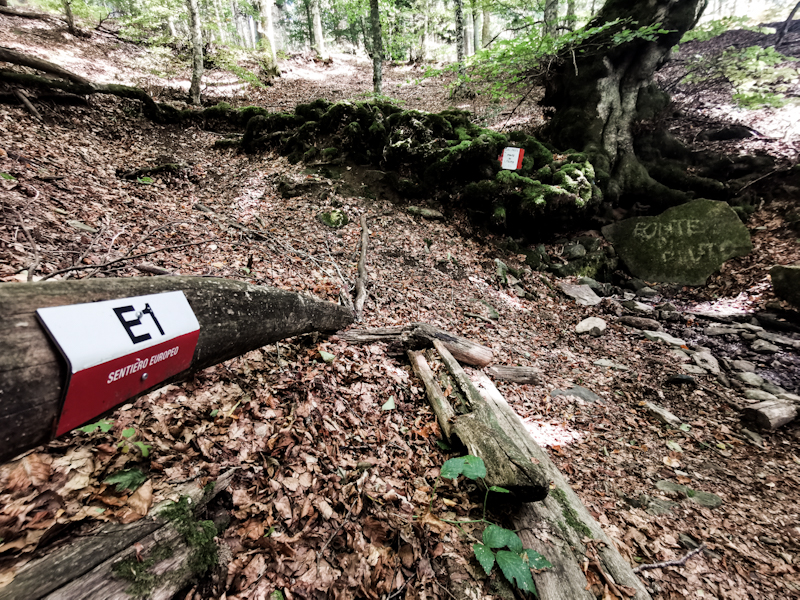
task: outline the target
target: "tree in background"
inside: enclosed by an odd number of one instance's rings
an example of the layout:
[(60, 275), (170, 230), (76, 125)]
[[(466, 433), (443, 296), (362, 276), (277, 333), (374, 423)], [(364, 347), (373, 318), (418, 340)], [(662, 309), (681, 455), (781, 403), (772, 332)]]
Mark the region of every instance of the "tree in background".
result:
[(327, 57), (325, 46), (324, 35), (320, 11), (320, 0), (310, 0), (310, 8), (312, 19), (312, 46), (316, 53), (323, 58)]
[(376, 95), (382, 95), (382, 72), (383, 52), (382, 33), (379, 10), (378, 0), (370, 0), (370, 14), (372, 38), (373, 79), (373, 90)]
[(190, 25), (192, 52), (192, 78), (189, 93), (192, 103), (199, 106), (201, 102), (200, 93), (201, 80), (203, 73), (203, 39), (202, 35), (200, 14), (197, 0), (187, 0), (187, 5), (190, 17)]

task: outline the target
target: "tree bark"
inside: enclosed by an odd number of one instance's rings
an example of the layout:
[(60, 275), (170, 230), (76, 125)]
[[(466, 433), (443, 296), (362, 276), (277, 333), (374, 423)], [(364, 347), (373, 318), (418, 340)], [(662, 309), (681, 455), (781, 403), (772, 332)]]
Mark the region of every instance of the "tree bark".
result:
[(482, 30), (481, 35), (481, 47), (484, 48), (490, 43), (492, 38), (491, 33), (491, 13), (487, 2), (483, 8)]
[(544, 15), (543, 13), (544, 26), (543, 31), (545, 35), (553, 36), (557, 34), (558, 6), (558, 0), (545, 0)]
[(575, 28), (576, 4), (575, 0), (568, 0), (567, 5), (567, 10), (565, 26), (568, 31), (573, 31)]
[(275, 34), (273, 18), (272, 14), (274, 2), (273, 0), (259, 0), (258, 4), (260, 20), (259, 21), (259, 32), (262, 37), (263, 50), (271, 57), (273, 68), (276, 76), (280, 74), (277, 65), (277, 59), (275, 45)]
[(477, 0), (471, 0), (472, 23), (473, 29), (472, 28), (473, 36), (472, 35), (473, 43), (473, 55), (481, 49), (481, 33), (479, 25), (480, 17), (480, 12), (478, 7)]
[(167, 381), (158, 383), (152, 390), (174, 380), (183, 379), (199, 370), (284, 338), (313, 331), (337, 331), (353, 321), (351, 312), (336, 304), (273, 288), (254, 286), (235, 281), (211, 278), (177, 277), (157, 277), (9, 284), (0, 287), (0, 377), (0, 462), (50, 440), (60, 415), (62, 392), (66, 378), (66, 364), (37, 320), (35, 311), (39, 308), (129, 297), (178, 290), (183, 291), (200, 324), (200, 335), (190, 368)]
[(378, 0), (370, 0), (370, 12), (372, 45), (373, 73), (373, 89), (375, 95), (382, 95), (382, 71), (383, 53), (382, 34), (379, 9)]
[(542, 382), (542, 373), (536, 369), (530, 367), (498, 366), (490, 367), (486, 369), (486, 373), (494, 379), (523, 384), (538, 384)]
[(790, 403), (778, 400), (770, 400), (750, 405), (744, 408), (743, 415), (743, 419), (755, 422), (759, 428), (767, 430), (773, 430), (794, 420), (798, 415), (798, 409)]
[(203, 73), (203, 44), (200, 15), (197, 0), (186, 0), (190, 16), (192, 52), (192, 78), (189, 93), (191, 101), (194, 105), (201, 105), (201, 81)]
[(618, 201), (624, 194), (632, 201), (642, 199), (647, 203), (658, 197), (674, 202), (681, 195), (652, 180), (634, 154), (632, 127), (641, 90), (651, 82), (654, 72), (685, 32), (694, 26), (708, 0), (655, 0), (648, 2), (633, 0), (609, 0), (587, 27), (594, 27), (619, 19), (636, 22), (635, 28), (657, 24), (669, 33), (657, 35), (654, 41), (638, 38), (619, 44), (613, 44), (612, 36), (623, 28), (623, 24), (590, 37), (561, 62), (547, 82), (543, 104), (556, 107), (556, 114), (547, 125), (546, 133), (557, 147), (582, 149), (591, 157), (599, 179), (611, 200)]
[(324, 59), (328, 57), (327, 56), (325, 45), (323, 28), (322, 27), (319, 0), (311, 0), (311, 11), (313, 26), (312, 30), (313, 34), (313, 47), (317, 54)]
[(463, 8), (463, 0), (455, 0), (455, 13), (456, 35), (456, 44), (458, 72), (461, 77), (465, 76), (464, 51), (464, 31)]
[[(171, 556), (157, 562), (150, 568), (150, 572), (170, 573), (169, 577), (161, 577), (148, 596), (151, 600), (171, 598), (194, 575), (186, 564), (193, 551), (177, 532), (172, 524), (157, 515), (172, 502), (165, 501), (152, 509), (145, 518), (126, 525), (116, 523), (101, 525), (93, 533), (74, 538), (71, 542), (22, 566), (16, 574), (12, 582), (0, 590), (0, 600), (11, 600), (46, 597), (51, 600), (100, 600), (131, 600), (126, 590), (131, 582), (114, 576), (114, 566), (139, 554), (146, 559), (156, 544), (173, 550)], [(174, 490), (175, 495), (188, 497), (196, 515), (211, 499), (228, 488), (235, 470), (230, 470), (219, 477), (208, 495), (199, 483), (191, 483)]]
[(79, 84), (88, 85), (92, 85), (90, 81), (51, 62), (31, 56), (9, 48), (4, 47), (0, 47), (0, 61), (1, 61), (28, 67), (41, 71), (55, 75), (59, 77)]
[(72, 0), (63, 0), (63, 4), (67, 23), (70, 34), (77, 36), (78, 34), (75, 26), (73, 12), (72, 14), (71, 4)]

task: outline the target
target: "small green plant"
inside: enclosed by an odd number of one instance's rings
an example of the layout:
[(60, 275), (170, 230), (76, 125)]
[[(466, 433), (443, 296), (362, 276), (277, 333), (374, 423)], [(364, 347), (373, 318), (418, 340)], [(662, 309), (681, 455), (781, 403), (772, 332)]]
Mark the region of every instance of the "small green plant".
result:
[(748, 26), (749, 19), (746, 17), (740, 17), (731, 16), (708, 21), (685, 33), (679, 43), (685, 43), (693, 41), (703, 42), (718, 36), (730, 30), (737, 29), (741, 29), (753, 31), (758, 31), (761, 29)]
[[(122, 430), (120, 434), (120, 439), (117, 440), (117, 447), (121, 449), (122, 453), (127, 453), (133, 448), (137, 448), (143, 457), (148, 457), (150, 452), (151, 446), (141, 441), (135, 439), (137, 433), (135, 427), (129, 427)], [(100, 421), (78, 428), (79, 431), (89, 434), (99, 430), (103, 433), (107, 433), (113, 429), (115, 421), (107, 419), (102, 419)]]
[(143, 177), (138, 177), (137, 179), (137, 183), (144, 184), (151, 184), (155, 181), (150, 177), (147, 176)]
[(15, 177), (9, 174), (4, 172), (0, 172), (0, 178), (7, 180), (13, 181), (17, 181)]
[[(469, 455), (450, 459), (443, 464), (439, 476), (446, 479), (455, 479), (462, 475), (468, 479), (479, 482), (485, 490), (483, 510), (483, 518), (469, 522), (481, 522), (487, 524), (482, 537), (482, 543), (473, 543), (473, 550), (476, 558), (488, 576), (496, 563), (506, 579), (521, 590), (536, 594), (536, 589), (531, 574), (531, 569), (545, 569), (553, 566), (544, 556), (532, 549), (523, 547), (522, 541), (514, 531), (501, 527), (486, 520), (486, 508), (489, 492), (510, 493), (507, 489), (497, 486), (488, 486), (485, 481), (487, 473), (485, 463), (480, 457)], [(459, 524), (466, 521), (458, 521), (452, 523)]]
[(104, 480), (104, 483), (116, 485), (116, 491), (119, 493), (127, 489), (133, 492), (137, 489), (147, 480), (147, 476), (138, 469), (126, 469), (110, 476)]

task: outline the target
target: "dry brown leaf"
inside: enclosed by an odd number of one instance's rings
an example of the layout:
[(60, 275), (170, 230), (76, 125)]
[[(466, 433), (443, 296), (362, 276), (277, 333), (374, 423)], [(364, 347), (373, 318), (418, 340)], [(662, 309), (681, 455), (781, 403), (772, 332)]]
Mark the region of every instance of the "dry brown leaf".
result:
[(127, 504), (130, 508), (142, 516), (146, 516), (151, 508), (153, 500), (153, 491), (152, 480), (148, 480), (143, 484), (128, 498)]

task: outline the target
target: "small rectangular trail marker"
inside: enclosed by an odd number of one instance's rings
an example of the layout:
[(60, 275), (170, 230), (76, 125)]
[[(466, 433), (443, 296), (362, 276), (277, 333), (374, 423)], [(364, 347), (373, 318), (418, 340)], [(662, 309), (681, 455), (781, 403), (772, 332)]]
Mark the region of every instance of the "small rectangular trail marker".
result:
[(502, 169), (512, 170), (521, 169), (524, 155), (524, 149), (512, 147), (506, 147), (499, 159)]
[(68, 379), (62, 408), (56, 432), (57, 436), (74, 429), (126, 400), (183, 371), (190, 367), (199, 335), (199, 324), (182, 290), (113, 300), (38, 309), (37, 316), (68, 362)]

